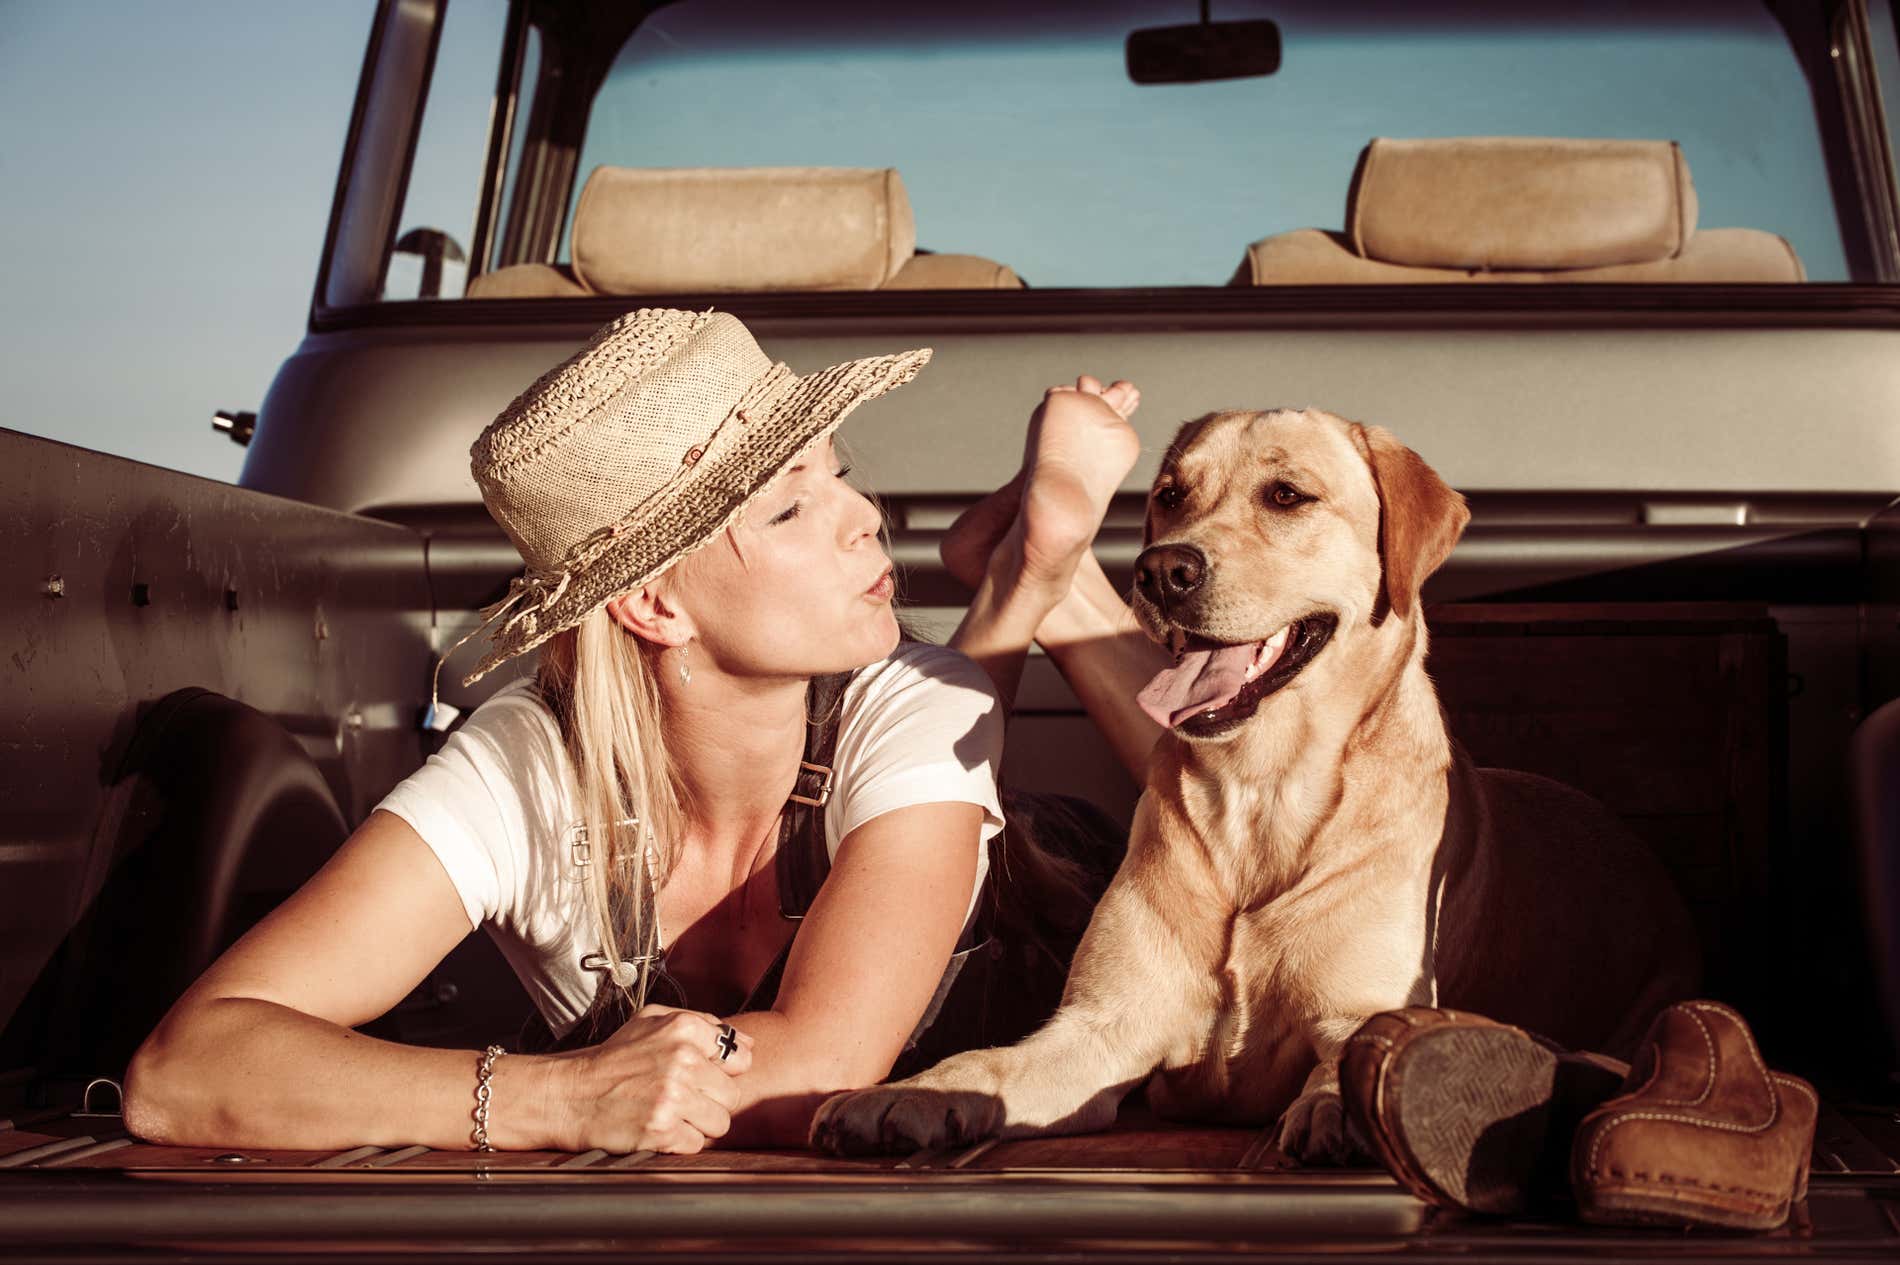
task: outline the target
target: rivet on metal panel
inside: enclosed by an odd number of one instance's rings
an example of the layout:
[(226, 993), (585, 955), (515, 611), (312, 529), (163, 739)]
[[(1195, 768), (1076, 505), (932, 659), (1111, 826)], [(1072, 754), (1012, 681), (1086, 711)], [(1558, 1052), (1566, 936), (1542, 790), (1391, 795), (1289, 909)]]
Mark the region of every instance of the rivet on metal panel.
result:
[(62, 576), (57, 575), (48, 576), (42, 587), (42, 595), (51, 599), (58, 599), (65, 596), (65, 584)]
[(236, 1153), (228, 1153), (210, 1157), (209, 1162), (225, 1164), (242, 1164), (252, 1162), (249, 1156)]

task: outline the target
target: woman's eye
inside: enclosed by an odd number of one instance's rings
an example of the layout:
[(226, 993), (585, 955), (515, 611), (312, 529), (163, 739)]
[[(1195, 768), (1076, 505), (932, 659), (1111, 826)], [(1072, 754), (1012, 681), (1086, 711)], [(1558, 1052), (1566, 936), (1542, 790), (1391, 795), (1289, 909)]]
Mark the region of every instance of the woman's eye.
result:
[(1272, 485), (1268, 490), (1268, 499), (1273, 505), (1283, 508), (1291, 508), (1311, 499), (1287, 483), (1282, 482)]
[(837, 471), (835, 477), (843, 479), (851, 474), (853, 467), (849, 465), (845, 465)]
[(1170, 484), (1156, 489), (1153, 496), (1156, 505), (1165, 510), (1175, 510), (1183, 503), (1185, 495), (1179, 486)]
[(778, 525), (796, 519), (802, 507), (802, 503), (795, 501), (786, 509), (769, 520), (769, 525)]

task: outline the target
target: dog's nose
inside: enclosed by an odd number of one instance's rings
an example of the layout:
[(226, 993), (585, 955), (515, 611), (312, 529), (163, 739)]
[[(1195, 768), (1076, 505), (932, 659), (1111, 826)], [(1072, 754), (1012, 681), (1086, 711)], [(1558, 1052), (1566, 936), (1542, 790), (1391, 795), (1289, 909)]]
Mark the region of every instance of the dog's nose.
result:
[(1162, 545), (1146, 549), (1137, 558), (1135, 575), (1137, 587), (1143, 594), (1156, 601), (1175, 598), (1188, 594), (1200, 586), (1206, 576), (1207, 562), (1204, 554), (1193, 545)]

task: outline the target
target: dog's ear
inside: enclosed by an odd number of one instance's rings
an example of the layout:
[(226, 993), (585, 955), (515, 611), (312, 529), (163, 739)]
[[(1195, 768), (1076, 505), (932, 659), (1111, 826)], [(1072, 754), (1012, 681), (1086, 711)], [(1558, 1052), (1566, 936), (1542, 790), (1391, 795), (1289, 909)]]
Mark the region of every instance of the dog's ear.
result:
[(1417, 603), (1424, 581), (1447, 560), (1470, 517), (1466, 502), (1417, 454), (1382, 427), (1354, 424), (1353, 435), (1371, 469), (1380, 500), (1379, 547), (1382, 565), (1383, 605), (1401, 618), (1407, 618)]

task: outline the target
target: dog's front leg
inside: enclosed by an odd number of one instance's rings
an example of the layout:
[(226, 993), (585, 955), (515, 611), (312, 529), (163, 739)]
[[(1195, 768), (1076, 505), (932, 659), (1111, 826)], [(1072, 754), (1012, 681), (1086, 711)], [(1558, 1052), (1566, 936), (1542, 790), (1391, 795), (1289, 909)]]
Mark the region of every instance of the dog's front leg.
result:
[(1162, 918), (1140, 867), (1125, 866), (1102, 898), (1076, 953), (1060, 1008), (1042, 1028), (1014, 1046), (971, 1051), (956, 1055), (905, 1081), (834, 1096), (821, 1106), (810, 1129), (812, 1146), (842, 1155), (953, 1147), (989, 1137), (1084, 1132), (1111, 1125), (1122, 1096), (1166, 1058), (1204, 1036), (1213, 1005), (1210, 944), (1196, 942), (1192, 920)]
[(1281, 1114), (1275, 1144), (1283, 1154), (1302, 1163), (1344, 1165), (1372, 1156), (1368, 1141), (1359, 1137), (1344, 1111), (1339, 1089), (1339, 1056), (1347, 1037), (1361, 1025), (1363, 1016), (1322, 1022), (1313, 1036), (1315, 1048), (1320, 1057), (1308, 1076), (1300, 1094)]

